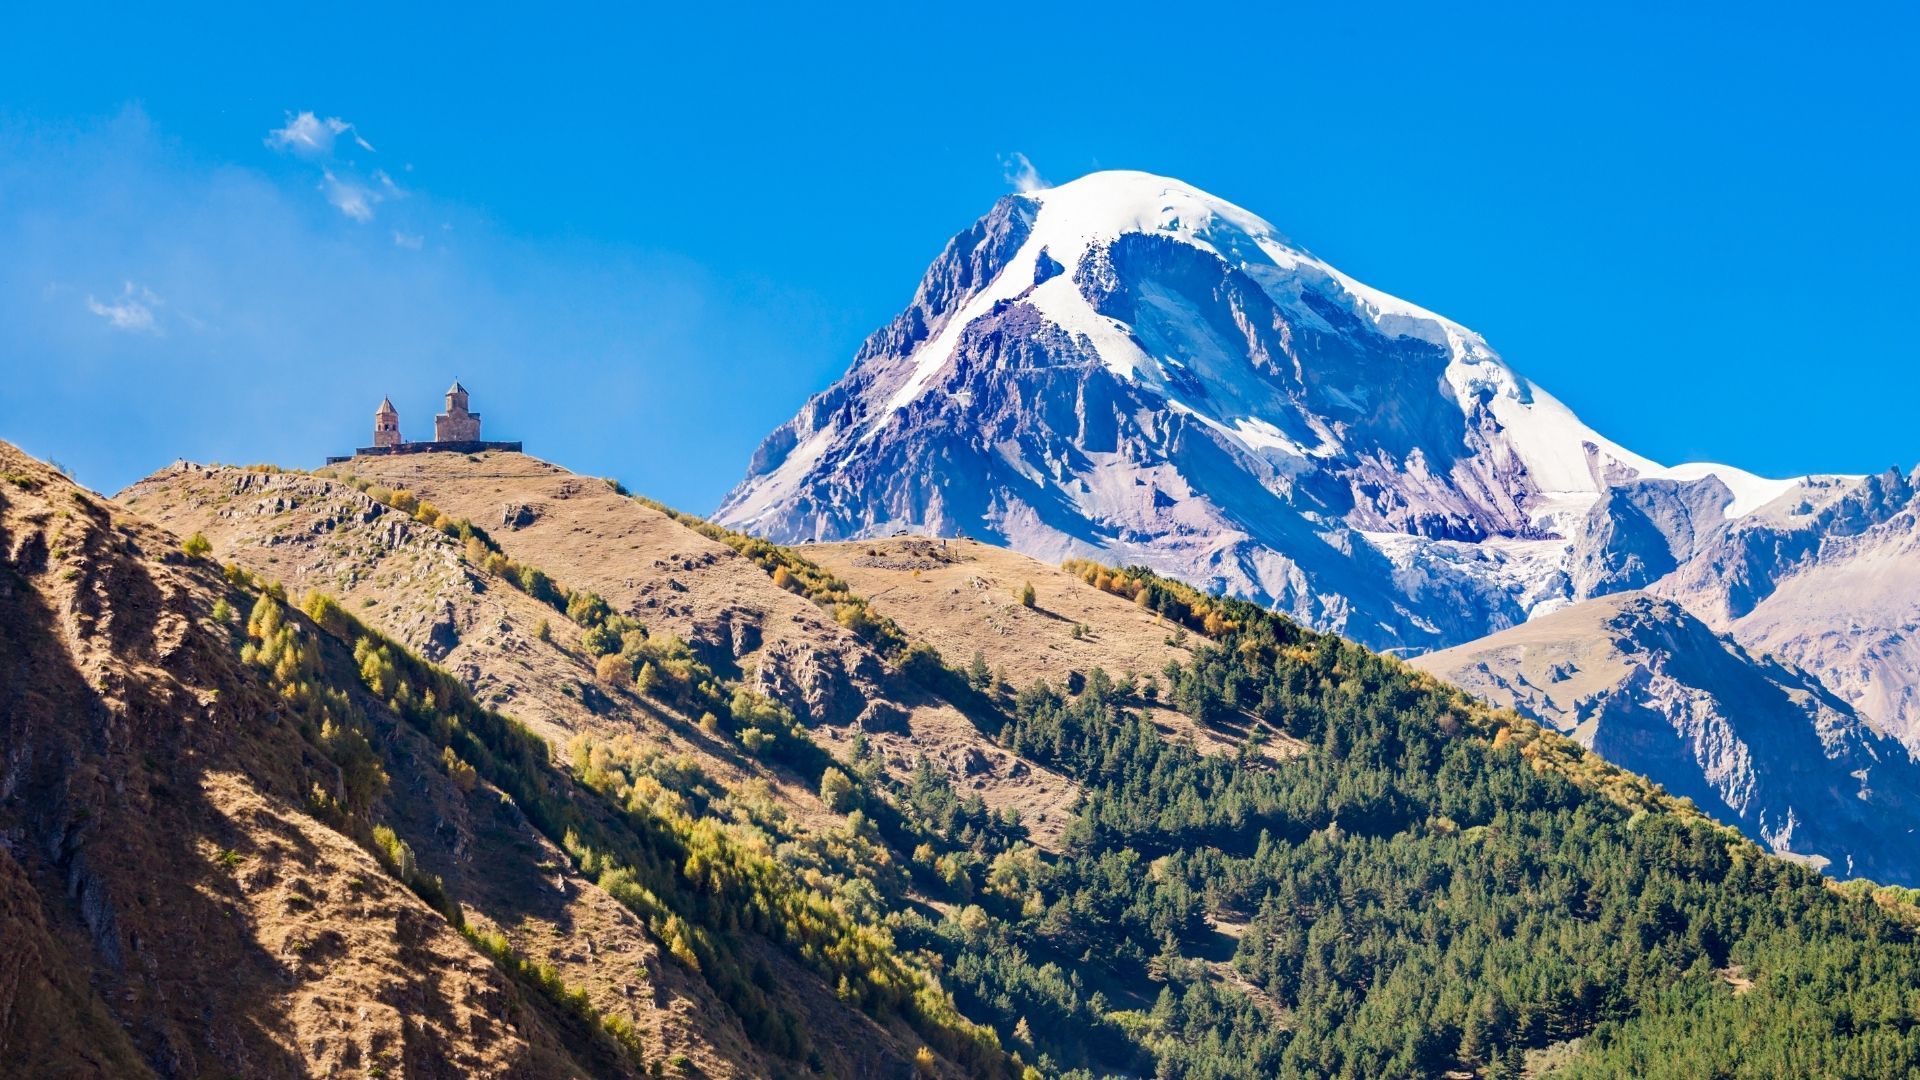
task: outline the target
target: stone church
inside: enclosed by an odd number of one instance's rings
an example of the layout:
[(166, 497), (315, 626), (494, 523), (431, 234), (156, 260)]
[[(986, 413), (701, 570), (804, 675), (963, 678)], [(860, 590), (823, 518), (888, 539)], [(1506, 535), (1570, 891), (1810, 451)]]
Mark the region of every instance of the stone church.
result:
[(373, 446), (377, 448), (391, 448), (402, 444), (404, 440), (399, 429), (398, 414), (389, 397), (384, 397), (375, 414), (375, 426), (373, 436)]
[[(389, 397), (384, 397), (376, 409), (372, 445), (358, 449), (353, 456), (369, 456), (437, 452), (475, 453), (485, 451), (520, 451), (523, 445), (518, 442), (486, 442), (481, 440), (481, 415), (470, 410), (469, 392), (456, 380), (445, 393), (445, 411), (435, 416), (433, 441), (408, 442), (401, 433), (398, 411)], [(328, 457), (328, 464), (349, 461), (351, 457)]]
[(480, 415), (469, 411), (469, 393), (456, 379), (445, 395), (445, 411), (435, 417), (435, 442), (471, 442), (480, 440)]

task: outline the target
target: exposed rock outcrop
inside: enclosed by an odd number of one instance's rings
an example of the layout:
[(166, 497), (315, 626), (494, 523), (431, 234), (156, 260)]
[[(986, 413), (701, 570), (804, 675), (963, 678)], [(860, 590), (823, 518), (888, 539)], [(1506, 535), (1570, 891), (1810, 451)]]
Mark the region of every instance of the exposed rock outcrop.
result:
[(1783, 854), (1801, 856), (1838, 873), (1908, 884), (1920, 883), (1920, 767), (1903, 745), (1876, 732), (1854, 709), (1807, 673), (1758, 654), (1713, 631), (1675, 602), (1635, 591), (1586, 602), (1479, 641), (1415, 659), (1413, 664), (1568, 734), (1615, 763), (1643, 773)]
[(1775, 654), (1811, 672), (1879, 728), (1920, 749), (1920, 497), (1920, 471), (1908, 476), (1892, 470), (1858, 482), (1811, 489), (1803, 498), (1784, 500), (1768, 513), (1727, 526), (1654, 591), (1675, 598), (1750, 648)]

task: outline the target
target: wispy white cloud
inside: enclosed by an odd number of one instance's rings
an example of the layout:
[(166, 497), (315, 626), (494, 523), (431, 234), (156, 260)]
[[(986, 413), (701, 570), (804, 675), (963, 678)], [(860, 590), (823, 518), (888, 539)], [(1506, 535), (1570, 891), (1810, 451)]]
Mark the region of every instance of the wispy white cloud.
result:
[[(370, 180), (364, 179), (353, 150), (375, 153), (375, 149), (358, 131), (355, 125), (339, 117), (322, 117), (312, 111), (287, 112), (285, 125), (269, 131), (264, 144), (318, 166), (321, 174), (318, 187), (328, 203), (354, 222), (366, 223), (374, 219), (376, 206), (387, 199), (403, 197), (405, 193), (384, 169), (372, 169)], [(350, 138), (351, 147), (342, 143)]]
[(343, 135), (350, 135), (354, 143), (362, 149), (372, 152), (375, 148), (357, 132), (352, 124), (338, 117), (321, 118), (309, 110), (295, 113), (288, 111), (285, 126), (270, 131), (266, 139), (266, 146), (312, 158), (327, 158), (332, 156), (336, 140)]
[(1016, 152), (1000, 158), (1005, 180), (1017, 191), (1023, 193), (1046, 189), (1052, 185), (1040, 173), (1024, 153)]
[(85, 304), (88, 311), (101, 318), (112, 328), (123, 332), (159, 335), (162, 331), (157, 319), (155, 309), (164, 305), (164, 301), (149, 289), (128, 280), (118, 297), (103, 301), (90, 294), (86, 298)]
[(323, 170), (323, 177), (319, 187), (329, 203), (350, 219), (363, 223), (370, 222), (374, 216), (373, 206), (385, 199), (382, 194), (350, 178), (344, 178), (329, 170)]
[(424, 236), (420, 234), (411, 234), (395, 229), (392, 234), (393, 244), (404, 249), (416, 251), (421, 250), (424, 244)]

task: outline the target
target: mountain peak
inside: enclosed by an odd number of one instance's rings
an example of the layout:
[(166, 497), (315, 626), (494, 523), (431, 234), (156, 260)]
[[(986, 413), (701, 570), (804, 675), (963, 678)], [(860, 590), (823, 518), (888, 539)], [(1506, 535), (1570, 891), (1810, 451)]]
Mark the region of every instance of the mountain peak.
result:
[(1112, 170), (1090, 173), (1058, 186), (1024, 193), (1016, 197), (1034, 202), (1061, 236), (1076, 232), (1081, 236), (1112, 238), (1129, 232), (1150, 233), (1157, 232), (1205, 241), (1215, 232), (1269, 240), (1292, 247), (1268, 222), (1247, 210), (1178, 179), (1140, 171)]
[(1636, 480), (1717, 481), (1733, 496), (1715, 505), (1729, 516), (1750, 511), (1794, 487), (1717, 465), (1666, 468), (1603, 437), (1509, 365), (1477, 332), (1354, 279), (1295, 244), (1257, 214), (1177, 179), (1138, 171), (1103, 171), (1048, 189), (1008, 196), (945, 247), (903, 313), (867, 341), (846, 376), (764, 441), (746, 478), (716, 513), (721, 522), (784, 541), (846, 539), (906, 530), (984, 536), (1046, 558), (1093, 556), (1131, 562), (1282, 607), (1304, 620), (1382, 646), (1426, 647), (1487, 633), (1569, 600), (1569, 541), (1612, 485)]

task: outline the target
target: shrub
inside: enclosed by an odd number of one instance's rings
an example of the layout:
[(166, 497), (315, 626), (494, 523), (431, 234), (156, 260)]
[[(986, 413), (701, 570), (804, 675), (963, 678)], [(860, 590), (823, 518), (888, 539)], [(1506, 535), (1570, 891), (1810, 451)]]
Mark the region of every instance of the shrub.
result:
[(557, 602), (562, 599), (551, 579), (543, 572), (533, 567), (521, 566), (518, 573), (518, 584), (522, 591), (544, 603), (557, 606)]
[(1022, 606), (1031, 609), (1036, 607), (1037, 600), (1035, 586), (1029, 581), (1024, 584), (1019, 592), (1019, 601)]
[(302, 609), (316, 624), (329, 633), (338, 636), (343, 636), (349, 627), (350, 617), (343, 607), (332, 596), (311, 590), (302, 600)]
[(202, 558), (208, 556), (212, 550), (212, 545), (204, 533), (196, 531), (181, 545), (181, 549), (184, 554), (193, 558)]
[(974, 689), (984, 691), (990, 689), (993, 684), (992, 674), (988, 667), (983, 651), (976, 649), (970, 662), (967, 673), (968, 682)]
[(404, 883), (410, 883), (418, 871), (414, 855), (409, 845), (388, 826), (380, 825), (372, 831), (377, 854), (381, 855), (388, 868)]
[(946, 682), (947, 672), (943, 659), (934, 647), (924, 642), (916, 642), (906, 650), (899, 660), (898, 667), (903, 674), (924, 686), (937, 689)]
[(592, 656), (605, 656), (609, 654), (617, 654), (621, 649), (622, 643), (620, 634), (606, 626), (595, 626), (585, 631), (582, 636), (582, 646)]
[(451, 746), (446, 746), (443, 751), (442, 760), (448, 774), (456, 787), (464, 793), (470, 793), (477, 784), (477, 770), (459, 757)]
[(605, 599), (586, 590), (577, 590), (569, 594), (566, 607), (566, 615), (577, 624), (590, 627), (597, 627), (604, 623), (612, 614), (611, 607)]
[(855, 787), (846, 773), (836, 767), (829, 767), (822, 773), (819, 790), (820, 796), (831, 811), (842, 812), (852, 808), (855, 798)]
[(608, 685), (617, 685), (632, 678), (632, 668), (630, 662), (618, 653), (610, 653), (600, 657), (596, 664), (595, 671), (598, 681)]

